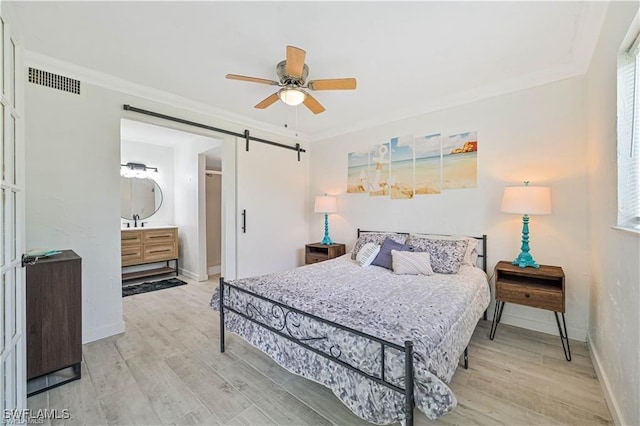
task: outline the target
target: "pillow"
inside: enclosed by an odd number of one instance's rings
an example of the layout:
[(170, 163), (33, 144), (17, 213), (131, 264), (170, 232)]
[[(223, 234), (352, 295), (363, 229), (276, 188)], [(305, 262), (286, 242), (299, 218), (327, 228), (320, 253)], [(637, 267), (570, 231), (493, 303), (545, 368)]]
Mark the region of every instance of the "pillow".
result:
[(393, 271), (395, 274), (414, 275), (434, 275), (431, 265), (429, 252), (407, 252), (391, 250)]
[(448, 235), (426, 234), (413, 234), (412, 232), (411, 236), (414, 237), (431, 239), (436, 240), (463, 240), (468, 241), (468, 245), (464, 255), (463, 264), (476, 267), (477, 265), (478, 254), (477, 249), (479, 242), (479, 240), (475, 238), (466, 236), (452, 236)]
[(402, 234), (392, 233), (375, 233), (371, 232), (369, 233), (361, 233), (360, 236), (354, 246), (351, 257), (354, 261), (358, 253), (364, 244), (371, 242), (375, 243), (381, 246), (387, 237), (397, 242), (401, 243), (405, 243), (407, 236)]
[(362, 246), (355, 259), (359, 266), (366, 267), (370, 265), (376, 257), (380, 250), (380, 246), (374, 243), (367, 243)]
[(387, 238), (382, 245), (378, 254), (372, 263), (372, 265), (380, 266), (392, 270), (392, 261), (391, 252), (392, 250), (401, 251), (412, 251), (412, 248), (406, 245), (399, 243), (395, 241), (390, 238)]
[(464, 257), (468, 244), (468, 240), (446, 240), (442, 239), (436, 240), (428, 238), (423, 238), (412, 236), (407, 240), (407, 244), (413, 248), (413, 251), (420, 252), (429, 252), (430, 256), (432, 269), (435, 273), (450, 274), (454, 274), (458, 272), (463, 263)]

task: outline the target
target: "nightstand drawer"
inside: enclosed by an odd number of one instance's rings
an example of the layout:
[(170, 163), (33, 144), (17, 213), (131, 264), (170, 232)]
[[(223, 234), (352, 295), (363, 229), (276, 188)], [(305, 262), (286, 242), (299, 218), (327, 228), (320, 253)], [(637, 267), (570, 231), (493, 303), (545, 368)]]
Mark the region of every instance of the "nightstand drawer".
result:
[(330, 258), (326, 255), (316, 254), (307, 254), (305, 260), (307, 265), (308, 264), (309, 264), (321, 262), (329, 259)]
[(496, 282), (496, 299), (507, 302), (555, 311), (556, 312), (564, 312), (562, 288), (554, 288), (528, 285), (507, 283), (503, 282)]

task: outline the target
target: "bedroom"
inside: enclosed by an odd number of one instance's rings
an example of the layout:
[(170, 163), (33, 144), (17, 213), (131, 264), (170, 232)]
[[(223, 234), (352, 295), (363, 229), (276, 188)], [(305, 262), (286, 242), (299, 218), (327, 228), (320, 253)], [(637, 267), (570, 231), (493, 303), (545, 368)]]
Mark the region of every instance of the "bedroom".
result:
[[(28, 247), (72, 247), (83, 254), (84, 301), (83, 343), (95, 341), (124, 331), (122, 300), (118, 296), (119, 276), (118, 195), (113, 166), (119, 162), (119, 119), (142, 119), (134, 114), (122, 112), (123, 103), (241, 132), (248, 126), (253, 134), (289, 144), (300, 142), (306, 150), (300, 163), (291, 155), (252, 144), (250, 153), (260, 152), (266, 162), (241, 157), (251, 174), (239, 176), (237, 199), (229, 200), (229, 206), (255, 201), (248, 210), (250, 232), (225, 248), (242, 256), (227, 256), (225, 276), (236, 269), (241, 276), (302, 265), (304, 244), (320, 239), (323, 216), (313, 213), (313, 197), (325, 193), (340, 193), (339, 212), (331, 216), (332, 239), (354, 246), (356, 228), (489, 235), (490, 270), (497, 261), (514, 257), (519, 247), (520, 218), (499, 213), (503, 187), (526, 180), (553, 187), (553, 214), (532, 219), (532, 252), (541, 263), (563, 266), (568, 278), (567, 316), (569, 337), (578, 341), (588, 340), (600, 359), (602, 392), (615, 400), (611, 415), (620, 423), (637, 424), (638, 368), (638, 308), (637, 237), (614, 230), (616, 197), (615, 162), (615, 66), (612, 62), (638, 6), (614, 3), (608, 7), (592, 3), (572, 12), (581, 17), (580, 45), (571, 54), (552, 58), (557, 69), (512, 82), (507, 74), (480, 74), (463, 81), (469, 89), (481, 86), (485, 77), (496, 85), (471, 93), (462, 87), (450, 98), (421, 93), (393, 99), (389, 84), (384, 96), (395, 102), (394, 111), (355, 120), (346, 114), (368, 83), (337, 46), (323, 49), (313, 37), (274, 28), (271, 39), (260, 44), (265, 50), (256, 69), (256, 54), (235, 53), (237, 59), (222, 64), (220, 75), (205, 76), (198, 85), (214, 79), (230, 96), (224, 101), (247, 113), (238, 121), (217, 113), (221, 111), (159, 91), (168, 85), (143, 86), (148, 79), (172, 79), (172, 70), (157, 66), (164, 49), (150, 43), (165, 32), (166, 26), (151, 26), (137, 39), (118, 38), (114, 30), (104, 32), (114, 38), (113, 46), (137, 46), (139, 55), (129, 51), (131, 63), (141, 64), (134, 85), (113, 71), (119, 61), (107, 56), (109, 43), (102, 54), (86, 53), (86, 62), (72, 59), (71, 53), (59, 48), (69, 41), (55, 43), (53, 34), (65, 33), (47, 18), (64, 6), (57, 4), (39, 13), (40, 5), (19, 4), (9, 5), (24, 36), (24, 64), (81, 79), (84, 93), (77, 97), (25, 83), (26, 178), (27, 182), (26, 231)], [(391, 137), (428, 132), (456, 133), (477, 130), (481, 146), (478, 189), (443, 192), (437, 196), (404, 200), (372, 199), (358, 194), (344, 194), (347, 155)], [(358, 76), (359, 89), (349, 93), (323, 93), (327, 111), (317, 118), (301, 109), (296, 121), (295, 110), (277, 104), (267, 111), (254, 111), (252, 105), (272, 92), (239, 82), (224, 81), (224, 73), (233, 72), (269, 77), (288, 43), (306, 48), (314, 77)], [(557, 336), (557, 328), (550, 313), (507, 306), (503, 322)], [(241, 179), (272, 174), (273, 170), (288, 171), (289, 193), (267, 192)], [(211, 58), (191, 57), (172, 44), (175, 57), (185, 68), (202, 71), (200, 60), (216, 61)], [(252, 241), (272, 241), (268, 228), (288, 230), (267, 252)], [(389, 55), (395, 41), (380, 34), (375, 39)], [(345, 38), (352, 50), (366, 49), (359, 37)], [(447, 38), (433, 45), (449, 53), (461, 47), (445, 44)], [(373, 54), (356, 62), (369, 68), (377, 66)], [(235, 138), (226, 138), (225, 152), (234, 155)], [(105, 17), (118, 18), (115, 6), (104, 6)], [(343, 134), (332, 134), (331, 120), (342, 124)], [(564, 33), (564, 48), (570, 50), (572, 35)], [(210, 47), (225, 55), (224, 41)], [(285, 122), (300, 132), (299, 137), (282, 127)], [(89, 31), (64, 22), (68, 31)], [(274, 210), (259, 215), (261, 203)], [(387, 70), (385, 81), (392, 81), (397, 75)], [(553, 48), (554, 39), (544, 41), (545, 49)], [(75, 9), (77, 23), (86, 11)], [(191, 93), (204, 92), (200, 86), (190, 87)], [(259, 126), (261, 120), (270, 120), (271, 126)], [(86, 187), (101, 187), (99, 195)], [(191, 18), (186, 11), (177, 22)], [(388, 13), (389, 23), (400, 15)], [(50, 46), (43, 34), (52, 34)], [(232, 208), (226, 217), (238, 217)], [(106, 25), (94, 18), (95, 27)], [(157, 19), (169, 19), (158, 11)], [(528, 50), (532, 58), (541, 52)], [(229, 224), (233, 235), (237, 224)]]

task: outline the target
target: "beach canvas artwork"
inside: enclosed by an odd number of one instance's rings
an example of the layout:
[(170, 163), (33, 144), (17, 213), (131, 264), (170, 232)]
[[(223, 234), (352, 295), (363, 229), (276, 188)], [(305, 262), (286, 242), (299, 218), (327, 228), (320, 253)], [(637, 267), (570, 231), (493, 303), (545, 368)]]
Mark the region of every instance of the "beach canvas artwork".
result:
[(449, 136), (443, 140), (442, 173), (442, 189), (450, 189), (473, 188), (477, 188), (477, 153), (478, 147), (477, 136), (477, 132), (473, 131)]
[(368, 190), (370, 196), (387, 196), (390, 194), (389, 175), (389, 166), (390, 160), (389, 143), (382, 143), (384, 144), (375, 145), (369, 152), (369, 170), (367, 178), (368, 180)]
[(347, 193), (364, 193), (368, 192), (368, 185), (369, 159), (369, 151), (357, 152), (348, 153), (348, 174)]
[(431, 134), (429, 135), (416, 137), (414, 140), (415, 164), (415, 195), (441, 194), (442, 166), (442, 139), (441, 134)]
[(413, 136), (405, 136), (403, 137), (395, 137), (390, 140), (390, 175), (389, 182), (391, 190), (391, 199), (411, 199), (414, 195), (414, 146)]

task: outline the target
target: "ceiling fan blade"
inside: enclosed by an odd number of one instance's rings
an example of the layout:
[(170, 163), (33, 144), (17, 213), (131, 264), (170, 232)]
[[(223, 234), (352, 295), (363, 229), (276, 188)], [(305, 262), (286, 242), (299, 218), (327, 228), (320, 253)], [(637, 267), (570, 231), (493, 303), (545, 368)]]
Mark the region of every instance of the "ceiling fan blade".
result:
[(287, 75), (297, 78), (303, 77), (302, 76), (306, 54), (305, 50), (292, 46), (287, 46), (286, 57), (286, 71)]
[(244, 81), (264, 84), (273, 85), (278, 85), (279, 83), (275, 81), (266, 79), (259, 78), (240, 75), (234, 74), (227, 74), (225, 77), (228, 79)]
[(311, 90), (352, 90), (356, 89), (357, 83), (355, 78), (343, 78), (339, 79), (332, 79), (316, 80), (308, 82), (308, 88)]
[(279, 99), (278, 93), (276, 92), (255, 105), (255, 108), (260, 109), (264, 109), (268, 107), (274, 103)]
[(304, 102), (303, 102), (306, 107), (315, 114), (317, 114), (321, 113), (325, 111), (325, 109), (314, 97), (307, 93), (306, 92), (306, 96)]

